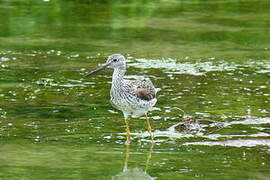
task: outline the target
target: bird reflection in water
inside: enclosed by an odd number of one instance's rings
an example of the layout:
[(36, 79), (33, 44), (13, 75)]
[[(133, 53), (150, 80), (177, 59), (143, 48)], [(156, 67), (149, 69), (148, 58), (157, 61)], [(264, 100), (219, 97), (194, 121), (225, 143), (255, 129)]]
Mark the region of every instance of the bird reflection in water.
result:
[(116, 175), (111, 178), (113, 180), (154, 180), (155, 178), (150, 176), (147, 172), (147, 171), (152, 154), (153, 144), (152, 145), (147, 155), (147, 160), (146, 158), (145, 166), (144, 170), (141, 169), (137, 167), (133, 168), (128, 168), (128, 163), (130, 156), (130, 147), (131, 146), (127, 145), (125, 151), (125, 155), (123, 171)]

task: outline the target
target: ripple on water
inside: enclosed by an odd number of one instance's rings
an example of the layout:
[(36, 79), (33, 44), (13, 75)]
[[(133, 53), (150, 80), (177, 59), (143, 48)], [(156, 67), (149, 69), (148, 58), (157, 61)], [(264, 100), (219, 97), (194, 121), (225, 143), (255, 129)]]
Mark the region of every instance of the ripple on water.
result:
[[(129, 63), (129, 65), (138, 68), (147, 69), (152, 68), (160, 69), (167, 73), (171, 73), (167, 76), (172, 79), (176, 79), (173, 74), (187, 74), (199, 76), (206, 74), (207, 72), (222, 71), (226, 71), (226, 74), (231, 77), (231, 75), (234, 81), (246, 83), (239, 87), (238, 86), (234, 88), (235, 93), (246, 93), (247, 95), (251, 95), (255, 92), (260, 95), (270, 96), (265, 92), (268, 88), (268, 84), (260, 84), (256, 85), (256, 79), (246, 79), (245, 69), (246, 70), (252, 69), (254, 73), (262, 74), (270, 72), (270, 63), (266, 61), (262, 61), (258, 62), (254, 61), (250, 61), (244, 64), (239, 64), (232, 62), (228, 62), (222, 61), (212, 62), (213, 59), (210, 59), (205, 62), (188, 62), (189, 58), (182, 61), (173, 59), (138, 59)], [(239, 124), (242, 125), (254, 125), (259, 132), (255, 133), (251, 133), (228, 135), (219, 134), (219, 131), (214, 133), (206, 134), (206, 131), (203, 130), (198, 133), (193, 134), (174, 132), (170, 130), (158, 131), (154, 132), (157, 142), (173, 142), (177, 140), (185, 139), (187, 145), (192, 143), (197, 144), (203, 143), (211, 145), (232, 145), (237, 144), (240, 146), (247, 144), (251, 146), (261, 145), (265, 145), (269, 146), (269, 142), (263, 138), (270, 137), (270, 134), (265, 133), (268, 129), (264, 128), (266, 124), (270, 124), (270, 118), (264, 117), (254, 117), (250, 116), (244, 117), (239, 116), (233, 121), (228, 121), (232, 118), (226, 118), (227, 122), (223, 123), (224, 128)], [(96, 82), (80, 80), (76, 79), (58, 78), (51, 73), (50, 76), (33, 80), (35, 85), (41, 85), (45, 87), (54, 88), (58, 91), (62, 91), (65, 92), (65, 89), (72, 89), (78, 86), (81, 87), (94, 87), (96, 84), (104, 82)], [(39, 51), (34, 51), (29, 54), (20, 54), (13, 52), (0, 53), (0, 64), (3, 66), (9, 63), (4, 63), (5, 61), (21, 59), (21, 56), (38, 56), (45, 55), (49, 57), (55, 55), (55, 57), (60, 55), (65, 59), (78, 59), (84, 56), (77, 54), (68, 54), (55, 50), (49, 50), (45, 52)], [(37, 95), (43, 93), (43, 88), (36, 88), (31, 87), (27, 88), (28, 93), (25, 100), (37, 98)], [(177, 93), (170, 89), (172, 87), (164, 85), (162, 88), (164, 88), (168, 91), (172, 91), (176, 97), (170, 100), (177, 100), (186, 94), (183, 93), (191, 91), (191, 88), (183, 88), (183, 91)], [(148, 132), (140, 132), (132, 134), (135, 139), (139, 139), (142, 141), (149, 142), (150, 140)], [(0, 109), (0, 123), (10, 125), (5, 122), (6, 116), (6, 112)], [(212, 118), (211, 114), (203, 112), (203, 113), (197, 112), (196, 115), (205, 118)], [(123, 142), (124, 138), (124, 133), (116, 136), (116, 141)], [(227, 92), (229, 87), (221, 87), (223, 91), (223, 96), (232, 94)], [(81, 77), (87, 69), (79, 67), (80, 77)], [(198, 138), (209, 141), (191, 142), (191, 139)], [(13, 97), (18, 96), (15, 91), (8, 91), (8, 94)], [(104, 136), (105, 140), (112, 141), (115, 136)], [(207, 85), (209, 82), (197, 82), (197, 86)], [(218, 73), (210, 73), (215, 79), (220, 80), (218, 77)], [(152, 116), (152, 119), (160, 120), (163, 118), (159, 116)], [(98, 58), (100, 55), (95, 56), (87, 56), (86, 59)], [(206, 98), (207, 93), (201, 93), (200, 98)], [(170, 107), (163, 107), (166, 112), (171, 112)], [(201, 103), (204, 104), (214, 103), (214, 102), (209, 100)], [(164, 117), (165, 123), (166, 119), (172, 120), (176, 117)], [(112, 110), (107, 110), (112, 114), (120, 112)], [(140, 76), (130, 76), (127, 78), (140, 78)], [(9, 97), (9, 101), (15, 101), (17, 100)], [(72, 129), (66, 129), (67, 132), (72, 132)], [(155, 107), (155, 110), (163, 111), (159, 108)], [(95, 127), (96, 129), (100, 129), (102, 127)], [(4, 96), (6, 94), (0, 94), (0, 96)], [(33, 124), (34, 127), (38, 127), (37, 125)], [(33, 126), (30, 124), (29, 124), (25, 126)], [(240, 74), (240, 78), (236, 76)], [(269, 113), (265, 109), (265, 113)], [(261, 127), (257, 125), (265, 125)], [(35, 139), (39, 139), (38, 135)], [(241, 139), (234, 139), (236, 138), (243, 138)], [(91, 93), (89, 96), (93, 96)], [(251, 86), (246, 86), (247, 84)]]
[(218, 141), (213, 141), (195, 142), (187, 142), (182, 145), (198, 145), (215, 146), (225, 146), (242, 147), (246, 147), (263, 146), (269, 146), (270, 148), (270, 139), (239, 139), (237, 140)]
[[(175, 143), (175, 141), (180, 140), (185, 140), (184, 145), (203, 145), (212, 146), (216, 145), (225, 146), (233, 146), (237, 147), (248, 146), (250, 147), (259, 145), (264, 146), (270, 146), (270, 139), (269, 141), (270, 134), (265, 132), (260, 132), (248, 134), (249, 133), (243, 134), (233, 134), (229, 135), (219, 134), (219, 130), (223, 129), (236, 124), (249, 125), (270, 124), (270, 118), (266, 117), (261, 117), (247, 116), (243, 120), (227, 122), (223, 122), (223, 127), (219, 126), (221, 122), (217, 124), (213, 122), (208, 124), (201, 124), (201, 130), (194, 133), (178, 132), (172, 129), (173, 128), (169, 128), (163, 131), (157, 130), (153, 132), (154, 138), (155, 136), (155, 141), (159, 144), (164, 142), (168, 143), (169, 142)], [(139, 132), (132, 133), (133, 139), (138, 139), (142, 142), (149, 142), (150, 137), (147, 131)], [(198, 138), (203, 140), (194, 142), (194, 138)], [(217, 127), (216, 131), (212, 129), (213, 125)], [(126, 133), (120, 133), (117, 135), (123, 135)], [(208, 139), (212, 141), (204, 141)], [(262, 128), (263, 131), (266, 128)], [(242, 117), (236, 117), (239, 118), (244, 118)]]
[(241, 69), (249, 67), (255, 68), (257, 73), (266, 73), (270, 71), (270, 65), (269, 61), (262, 61), (258, 62), (254, 61), (251, 61), (245, 64), (239, 64), (232, 62), (219, 61), (215, 62), (210, 61), (204, 62), (197, 62), (193, 63), (189, 62), (180, 62), (177, 60), (169, 58), (170, 59), (149, 59), (139, 58), (141, 59), (136, 59), (136, 63), (130, 63), (129, 65), (134, 67), (146, 69), (151, 68), (162, 69), (167, 73), (181, 74), (202, 75), (206, 74), (207, 72), (220, 71), (234, 71), (238, 69)]

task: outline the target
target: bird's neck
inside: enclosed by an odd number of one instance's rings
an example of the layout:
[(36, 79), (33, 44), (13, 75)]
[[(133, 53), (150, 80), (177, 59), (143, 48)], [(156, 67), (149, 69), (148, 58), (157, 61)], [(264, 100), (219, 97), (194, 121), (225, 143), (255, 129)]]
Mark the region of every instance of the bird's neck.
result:
[(126, 71), (126, 68), (124, 67), (117, 67), (119, 68), (115, 68), (113, 74), (112, 78), (112, 82), (113, 84), (117, 84), (122, 83), (123, 79), (124, 79), (124, 75)]

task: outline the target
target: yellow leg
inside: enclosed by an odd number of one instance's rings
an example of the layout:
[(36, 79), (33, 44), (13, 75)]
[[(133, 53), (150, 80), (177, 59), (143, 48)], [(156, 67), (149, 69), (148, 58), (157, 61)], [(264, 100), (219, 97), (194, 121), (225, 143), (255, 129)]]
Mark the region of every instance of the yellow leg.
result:
[(152, 129), (149, 118), (148, 118), (147, 114), (145, 114), (147, 122), (148, 127), (148, 131), (151, 137), (152, 143), (154, 142), (154, 138), (152, 133)]
[(129, 122), (127, 118), (125, 118), (126, 130), (126, 140), (125, 144), (128, 145), (130, 144), (130, 135)]
[(123, 172), (127, 171), (128, 169), (128, 164), (130, 152), (130, 145), (128, 144), (126, 145), (125, 154), (125, 158)]
[(145, 167), (145, 173), (147, 171), (149, 164), (150, 161), (152, 156), (153, 146), (154, 148), (154, 144), (153, 142), (148, 153)]

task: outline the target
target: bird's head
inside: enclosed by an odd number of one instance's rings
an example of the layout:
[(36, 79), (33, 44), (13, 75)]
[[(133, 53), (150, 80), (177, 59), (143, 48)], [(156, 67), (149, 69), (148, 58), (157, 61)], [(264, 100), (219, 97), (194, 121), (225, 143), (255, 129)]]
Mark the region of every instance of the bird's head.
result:
[(124, 67), (125, 69), (126, 64), (126, 60), (124, 56), (120, 54), (114, 54), (109, 56), (108, 56), (107, 60), (105, 64), (106, 65), (108, 66), (106, 67), (113, 68), (119, 68)]
[(108, 56), (106, 63), (104, 64), (100, 67), (95, 70), (88, 72), (85, 76), (85, 77), (90, 76), (90, 75), (100, 71), (108, 67), (109, 68), (120, 68), (125, 69), (126, 67), (126, 60), (124, 56), (120, 54), (115, 54)]

